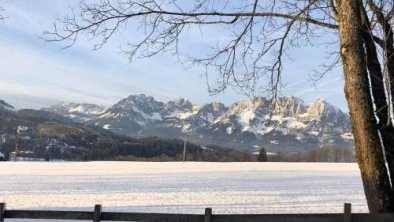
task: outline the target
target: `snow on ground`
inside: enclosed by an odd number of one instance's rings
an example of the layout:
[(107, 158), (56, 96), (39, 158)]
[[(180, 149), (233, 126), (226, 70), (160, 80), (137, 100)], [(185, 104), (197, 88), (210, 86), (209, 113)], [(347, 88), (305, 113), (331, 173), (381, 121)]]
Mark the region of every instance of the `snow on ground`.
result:
[(141, 162), (2, 162), (0, 168), (0, 202), (6, 202), (9, 209), (29, 209), (92, 210), (95, 204), (102, 204), (104, 211), (189, 213), (203, 214), (206, 207), (213, 207), (213, 213), (235, 214), (252, 213), (323, 213), (342, 212), (344, 202), (353, 203), (352, 212), (367, 212), (366, 202), (363, 192), (359, 171), (356, 164), (300, 163), (231, 163), (167, 162), (163, 163)]

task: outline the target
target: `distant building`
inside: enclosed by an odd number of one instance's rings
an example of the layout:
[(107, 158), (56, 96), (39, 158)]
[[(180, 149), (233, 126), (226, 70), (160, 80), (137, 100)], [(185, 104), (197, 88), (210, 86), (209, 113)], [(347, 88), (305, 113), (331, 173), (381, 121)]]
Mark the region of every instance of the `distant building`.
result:
[(25, 132), (29, 130), (29, 127), (25, 126), (18, 126), (17, 131), (18, 133)]
[(17, 130), (17, 134), (19, 138), (20, 139), (24, 140), (28, 140), (32, 139), (30, 137), (31, 133), (32, 133), (30, 128), (26, 126), (18, 126)]

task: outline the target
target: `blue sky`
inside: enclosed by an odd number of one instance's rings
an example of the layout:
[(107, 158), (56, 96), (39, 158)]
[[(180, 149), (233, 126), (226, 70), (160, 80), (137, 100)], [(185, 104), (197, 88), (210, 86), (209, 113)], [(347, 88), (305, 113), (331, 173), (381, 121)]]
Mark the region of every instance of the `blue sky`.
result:
[[(4, 0), (0, 3), (6, 10), (6, 14), (9, 18), (0, 25), (0, 98), (19, 108), (38, 108), (54, 104), (62, 101), (71, 102), (84, 102), (100, 104), (108, 106), (129, 95), (142, 93), (153, 96), (158, 100), (167, 101), (180, 97), (189, 98), (193, 103), (201, 104), (213, 101), (223, 102), (227, 105), (248, 97), (238, 94), (230, 89), (217, 96), (209, 96), (205, 79), (202, 75), (203, 70), (198, 68), (186, 68), (178, 62), (176, 58), (168, 54), (163, 54), (147, 59), (134, 60), (131, 64), (126, 57), (120, 53), (121, 43), (127, 41), (129, 32), (118, 35), (100, 50), (96, 51), (91, 50), (92, 42), (82, 39), (70, 49), (62, 50), (62, 43), (47, 43), (39, 38), (43, 31), (51, 29), (54, 18), (66, 15), (69, 10), (68, 5), (72, 5), (80, 1), (74, 0), (39, 0), (35, 1), (27, 0)], [(308, 103), (319, 98), (323, 98), (342, 109), (347, 111), (347, 107), (343, 92), (343, 80), (341, 66), (328, 74), (314, 86), (308, 78), (309, 74), (326, 60), (325, 45), (291, 50), (285, 61), (283, 75), (283, 82), (285, 87), (282, 91), (282, 95), (293, 95), (302, 99)], [(222, 36), (220, 30), (210, 29), (208, 35), (203, 36), (198, 32), (189, 32), (183, 47), (191, 51), (199, 50), (204, 53), (201, 49), (218, 36)]]

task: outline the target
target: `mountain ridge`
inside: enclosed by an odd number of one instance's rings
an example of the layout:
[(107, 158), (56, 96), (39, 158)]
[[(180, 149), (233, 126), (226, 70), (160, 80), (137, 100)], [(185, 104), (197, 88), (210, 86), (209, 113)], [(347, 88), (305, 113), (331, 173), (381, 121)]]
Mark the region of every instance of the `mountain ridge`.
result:
[(15, 107), (9, 104), (3, 100), (0, 99), (0, 109), (7, 110), (14, 110), (15, 108)]
[[(251, 148), (263, 146), (272, 151), (294, 151), (305, 150), (326, 145), (335, 145), (343, 147), (353, 147), (349, 115), (321, 98), (309, 104), (300, 99), (293, 96), (278, 98), (274, 101), (263, 97), (239, 101), (227, 106), (219, 102), (213, 102), (201, 105), (197, 105), (184, 98), (179, 98), (165, 102), (155, 100), (152, 96), (142, 94), (128, 96), (106, 109), (102, 108), (94, 114), (85, 112), (83, 107), (76, 112), (70, 112), (72, 106), (65, 104), (59, 104), (45, 108), (44, 110), (67, 116), (74, 120), (106, 129), (122, 134), (135, 137), (150, 136), (173, 137), (182, 138), (186, 132), (190, 141), (202, 144), (212, 144), (236, 148)], [(272, 104), (275, 104), (275, 109), (271, 111)], [(81, 106), (83, 104), (73, 104)], [(63, 111), (68, 109), (68, 113)]]

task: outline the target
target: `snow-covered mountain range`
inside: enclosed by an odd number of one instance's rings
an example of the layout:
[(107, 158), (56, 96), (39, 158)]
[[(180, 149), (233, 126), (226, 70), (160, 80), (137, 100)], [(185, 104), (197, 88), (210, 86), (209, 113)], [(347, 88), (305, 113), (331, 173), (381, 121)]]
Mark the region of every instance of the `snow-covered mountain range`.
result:
[(343, 147), (351, 147), (353, 143), (349, 116), (324, 100), (320, 99), (310, 104), (306, 104), (300, 99), (293, 97), (281, 97), (274, 102), (263, 97), (237, 102), (228, 107), (220, 103), (215, 102), (202, 105), (196, 105), (186, 99), (180, 98), (167, 102), (156, 101), (153, 97), (142, 94), (128, 96), (109, 108), (90, 104), (75, 104), (63, 103), (45, 108), (45, 110), (71, 118), (77, 121), (98, 126), (115, 132), (132, 136), (146, 136), (183, 137), (186, 132), (190, 141), (202, 144), (212, 144), (236, 148), (247, 148), (251, 149), (263, 146), (272, 151), (295, 151), (304, 150), (326, 145), (335, 145)]

